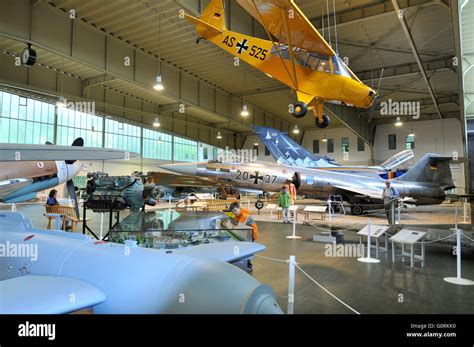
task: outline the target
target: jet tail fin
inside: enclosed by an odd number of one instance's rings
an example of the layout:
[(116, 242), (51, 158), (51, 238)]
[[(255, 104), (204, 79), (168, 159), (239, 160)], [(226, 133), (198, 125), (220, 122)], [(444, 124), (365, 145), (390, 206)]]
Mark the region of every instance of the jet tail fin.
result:
[(275, 160), (278, 162), (293, 166), (308, 167), (332, 167), (337, 166), (329, 161), (327, 158), (321, 157), (309, 152), (302, 146), (291, 139), (287, 134), (273, 128), (257, 126), (253, 126), (254, 131), (259, 137)]
[(211, 0), (199, 18), (194, 17), (189, 15), (185, 15), (186, 19), (195, 24), (196, 24), (196, 30), (199, 35), (206, 38), (211, 35), (222, 34), (222, 32), (226, 30), (225, 18), (224, 13), (224, 5), (222, 0)]
[(452, 157), (444, 157), (434, 154), (428, 153), (403, 175), (396, 180), (402, 181), (414, 181), (426, 183), (438, 183), (445, 190), (455, 188), (451, 170), (449, 163), (452, 161)]

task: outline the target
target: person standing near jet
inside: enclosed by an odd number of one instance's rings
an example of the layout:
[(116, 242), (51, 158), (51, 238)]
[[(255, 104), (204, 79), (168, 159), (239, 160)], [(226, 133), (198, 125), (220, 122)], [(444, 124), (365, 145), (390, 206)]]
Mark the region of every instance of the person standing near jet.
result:
[(393, 187), (392, 188), (390, 180), (386, 180), (385, 183), (386, 186), (383, 191), (383, 197), (385, 210), (387, 217), (388, 222), (390, 225), (395, 223), (394, 222), (395, 212), (394, 214), (396, 202), (398, 201), (399, 195), (398, 191)]
[(287, 187), (290, 197), (291, 206), (292, 205), (296, 204), (295, 203), (297, 192), (296, 193), (296, 188), (292, 181), (292, 178), (289, 178), (286, 182)]
[(291, 200), (290, 195), (288, 191), (287, 186), (283, 186), (279, 196), (279, 207), (283, 208), (282, 209), (282, 212), (283, 224), (290, 224), (290, 213), (289, 209), (291, 202)]

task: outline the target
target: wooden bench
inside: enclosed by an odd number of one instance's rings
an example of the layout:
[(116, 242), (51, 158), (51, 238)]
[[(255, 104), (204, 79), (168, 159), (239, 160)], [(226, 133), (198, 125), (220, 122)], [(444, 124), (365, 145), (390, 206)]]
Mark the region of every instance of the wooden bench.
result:
[(305, 218), (305, 220), (309, 219), (310, 214), (315, 214), (320, 216), (319, 220), (325, 220), (326, 218), (327, 206), (306, 206), (304, 210), (303, 210)]
[(61, 215), (63, 216), (62, 225), (61, 229), (66, 230), (67, 221), (71, 221), (71, 231), (75, 231), (78, 222), (82, 222), (82, 220), (78, 218), (74, 207), (70, 206), (60, 205), (52, 205), (54, 206), (45, 205), (46, 213), (46, 217), (48, 218), (48, 222), (47, 229), (52, 229), (53, 220), (57, 217), (51, 216), (52, 214)]

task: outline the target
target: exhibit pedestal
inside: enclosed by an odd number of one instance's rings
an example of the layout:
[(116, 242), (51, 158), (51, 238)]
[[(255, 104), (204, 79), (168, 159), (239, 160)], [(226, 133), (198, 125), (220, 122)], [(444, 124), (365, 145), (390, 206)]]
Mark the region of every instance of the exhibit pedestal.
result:
[(461, 285), (474, 285), (474, 281), (472, 281), (467, 279), (455, 277), (448, 277), (444, 278), (444, 281), (454, 284)]
[(375, 258), (372, 258), (371, 255), (371, 222), (369, 218), (367, 226), (367, 257), (362, 257), (357, 259), (358, 261), (366, 263), (380, 263), (380, 260)]
[(290, 212), (293, 211), (293, 231), (292, 235), (285, 237), (288, 239), (301, 239), (301, 237), (297, 236), (296, 235), (296, 228), (297, 210), (297, 206), (291, 206), (290, 208)]

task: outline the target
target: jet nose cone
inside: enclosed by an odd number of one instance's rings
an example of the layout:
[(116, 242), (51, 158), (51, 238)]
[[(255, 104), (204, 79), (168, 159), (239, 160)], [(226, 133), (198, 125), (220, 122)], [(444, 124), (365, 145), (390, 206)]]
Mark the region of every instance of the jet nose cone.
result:
[(177, 164), (172, 164), (162, 165), (161, 168), (166, 170), (180, 174), (193, 176), (196, 175), (197, 171), (197, 163), (181, 163)]

